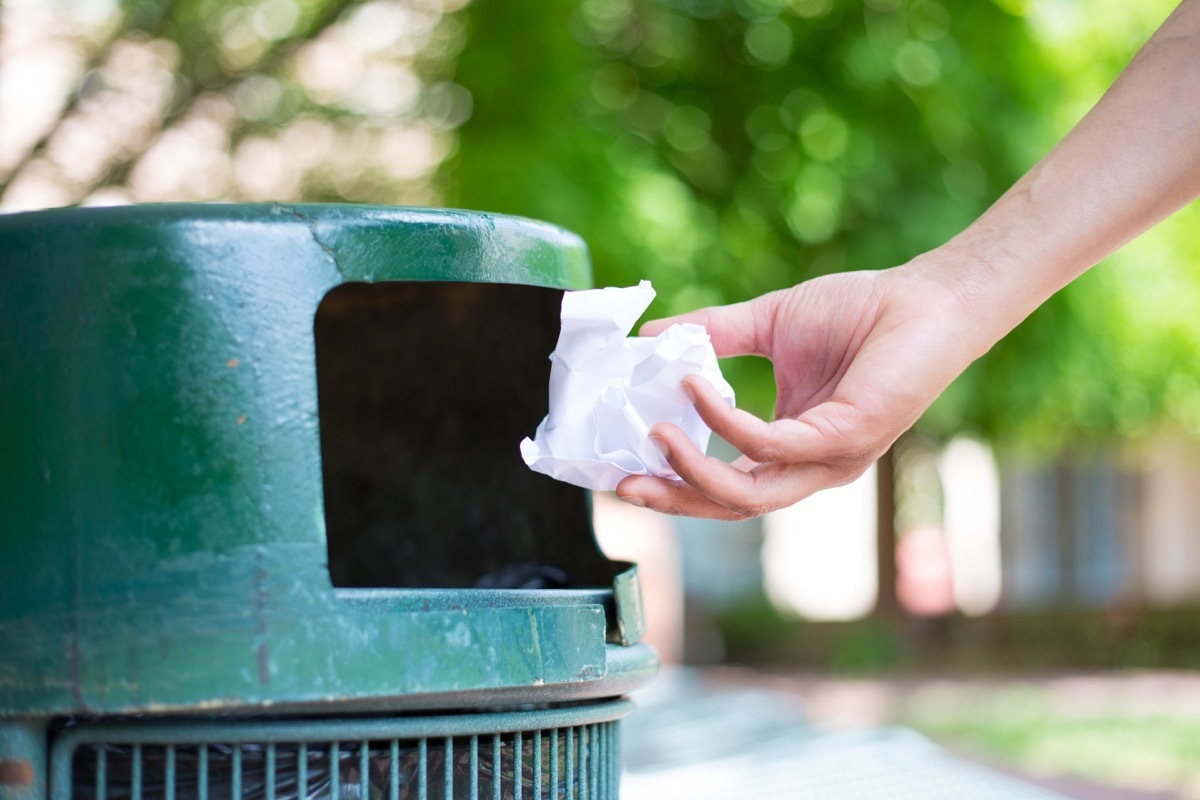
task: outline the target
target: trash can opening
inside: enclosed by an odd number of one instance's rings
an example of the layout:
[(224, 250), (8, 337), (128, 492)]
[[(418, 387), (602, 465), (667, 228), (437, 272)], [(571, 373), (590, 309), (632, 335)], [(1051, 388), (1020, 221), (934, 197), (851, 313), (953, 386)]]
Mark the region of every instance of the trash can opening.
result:
[(321, 452), (329, 568), (336, 587), (507, 588), (575, 588), (611, 585), (613, 566), (600, 555), (592, 535), (587, 494), (530, 471), (521, 460), (518, 445), (546, 413), (549, 361), (557, 336), (562, 291), (540, 287), (478, 283), (386, 282), (344, 284), (327, 293), (317, 309), (314, 324)]

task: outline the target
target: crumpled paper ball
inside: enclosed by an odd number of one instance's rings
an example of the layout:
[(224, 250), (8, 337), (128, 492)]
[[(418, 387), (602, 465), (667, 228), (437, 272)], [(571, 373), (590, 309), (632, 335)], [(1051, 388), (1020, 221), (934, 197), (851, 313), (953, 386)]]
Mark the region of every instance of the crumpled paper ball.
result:
[(681, 378), (694, 373), (706, 378), (733, 407), (735, 401), (733, 389), (723, 378), (709, 337), (702, 325), (675, 324), (655, 337), (628, 337), (634, 325), (656, 295), (648, 280), (635, 287), (565, 292), (561, 315), (562, 327), (552, 361), (549, 389), (549, 412), (532, 438), (521, 441), (522, 458), (531, 469), (569, 483), (593, 490), (612, 490), (625, 476), (649, 475), (676, 480), (680, 479), (647, 436), (658, 422), (676, 423), (703, 452), (712, 434), (680, 387)]

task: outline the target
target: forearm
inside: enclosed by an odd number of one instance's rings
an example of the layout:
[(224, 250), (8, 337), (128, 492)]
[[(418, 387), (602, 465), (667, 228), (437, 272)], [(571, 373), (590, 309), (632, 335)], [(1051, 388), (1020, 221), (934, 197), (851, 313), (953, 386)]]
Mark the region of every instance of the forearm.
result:
[(914, 261), (912, 267), (950, 285), (961, 298), (972, 321), (971, 348), (979, 356), (1056, 291), (1121, 246), (1200, 195), (1200, 0), (1184, 0), (1135, 58), (1091, 112), (1049, 153), (972, 225), (942, 247)]

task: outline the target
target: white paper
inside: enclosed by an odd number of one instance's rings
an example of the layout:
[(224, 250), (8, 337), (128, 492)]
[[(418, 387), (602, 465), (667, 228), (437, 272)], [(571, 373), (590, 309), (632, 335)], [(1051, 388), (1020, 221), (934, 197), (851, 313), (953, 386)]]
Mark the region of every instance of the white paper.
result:
[(648, 280), (635, 287), (566, 292), (562, 305), (560, 337), (551, 358), (548, 416), (540, 423), (534, 438), (521, 441), (521, 454), (531, 469), (572, 484), (594, 490), (613, 490), (621, 479), (631, 475), (650, 475), (678, 480), (678, 476), (647, 437), (653, 425), (665, 421), (678, 425), (703, 452), (712, 433), (681, 389), (680, 382), (686, 375), (697, 374), (708, 380), (733, 407), (734, 391), (722, 376), (709, 336), (702, 325), (675, 324), (655, 337), (627, 337), (656, 294)]

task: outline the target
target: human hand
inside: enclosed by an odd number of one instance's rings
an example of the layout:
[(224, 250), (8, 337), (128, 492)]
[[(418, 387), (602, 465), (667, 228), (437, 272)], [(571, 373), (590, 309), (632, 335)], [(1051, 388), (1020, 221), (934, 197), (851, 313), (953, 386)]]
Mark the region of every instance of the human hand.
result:
[(858, 477), (906, 430), (961, 371), (990, 344), (971, 340), (972, 320), (957, 291), (911, 265), (890, 270), (829, 275), (740, 304), (710, 308), (644, 324), (641, 335), (655, 335), (677, 321), (705, 324), (718, 356), (757, 354), (773, 361), (777, 390), (775, 421), (766, 422), (745, 411), (730, 408), (709, 383), (693, 375), (682, 383), (705, 423), (745, 455), (730, 465), (703, 454), (678, 427), (665, 423), (654, 426), (650, 435), (684, 483), (645, 476), (626, 477), (616, 488), (620, 499), (668, 513), (730, 520), (751, 518), (794, 503), (821, 489), (846, 484)]
[(1094, 108), (1068, 136), (970, 226), (951, 241), (904, 266), (878, 272), (829, 275), (737, 305), (713, 308), (646, 324), (640, 333), (652, 336), (677, 321), (705, 324), (719, 357), (756, 353), (773, 361), (777, 387), (776, 421), (767, 423), (741, 410), (729, 409), (706, 382), (690, 376), (684, 383), (705, 423), (746, 455), (730, 465), (704, 455), (673, 425), (659, 424), (650, 433), (684, 483), (643, 476), (626, 477), (616, 488), (622, 500), (671, 513), (725, 519), (753, 517), (796, 502), (821, 489), (846, 483), (857, 477), (907, 429), (957, 375), (1051, 295), (1108, 254), (1200, 195), (1200, 105), (1194, 102), (1200, 58), (1200, 0), (1183, 0)]

